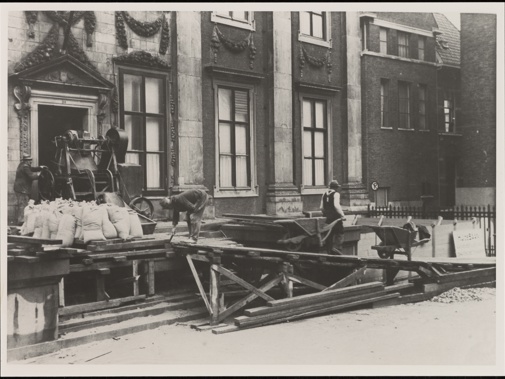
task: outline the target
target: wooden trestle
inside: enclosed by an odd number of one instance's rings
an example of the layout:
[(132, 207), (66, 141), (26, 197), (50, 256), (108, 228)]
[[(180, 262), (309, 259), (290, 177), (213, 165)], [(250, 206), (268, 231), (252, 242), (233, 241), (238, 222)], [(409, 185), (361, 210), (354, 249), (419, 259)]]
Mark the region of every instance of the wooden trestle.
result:
[[(260, 297), (269, 305), (275, 300), (268, 292), (280, 285), (285, 298), (293, 298), (293, 282), (318, 291), (317, 294), (329, 293), (356, 283), (363, 276), (367, 268), (386, 270), (386, 288), (397, 288), (393, 285), (398, 271), (407, 271), (417, 273), (423, 284), (457, 283), (466, 278), (474, 278), (479, 275), (495, 281), (495, 261), (483, 259), (479, 260), (460, 260), (456, 258), (444, 260), (433, 261), (386, 259), (287, 251), (270, 249), (236, 246), (217, 246), (209, 244), (188, 244), (181, 242), (173, 242), (172, 246), (176, 254), (185, 256), (210, 316), (209, 328), (218, 326), (231, 315), (242, 309), (249, 303)], [(293, 264), (313, 265), (317, 267), (338, 267), (350, 269), (351, 274), (328, 286), (294, 274)], [(242, 267), (268, 267), (267, 275), (254, 285), (232, 272), (231, 267), (237, 263), (242, 264)], [(225, 308), (224, 301), (224, 293), (221, 288), (223, 279), (242, 287), (245, 291), (234, 291), (234, 295), (243, 294), (246, 295)], [(203, 262), (210, 268), (209, 283), (209, 297), (207, 294), (194, 265), (194, 261)]]

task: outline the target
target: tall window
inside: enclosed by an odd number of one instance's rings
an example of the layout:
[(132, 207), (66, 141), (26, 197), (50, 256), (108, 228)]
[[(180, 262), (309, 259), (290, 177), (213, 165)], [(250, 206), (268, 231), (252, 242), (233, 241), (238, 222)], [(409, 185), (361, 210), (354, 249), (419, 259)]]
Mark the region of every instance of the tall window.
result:
[(422, 36), (418, 36), (418, 59), (421, 60), (425, 60), (425, 47), (426, 37)]
[(389, 128), (390, 127), (389, 120), (389, 80), (387, 79), (381, 79), (381, 85), (380, 89), (381, 99), (381, 127), (385, 128)]
[(144, 168), (144, 189), (152, 194), (166, 189), (166, 171), (164, 167), (164, 160), (166, 147), (165, 140), (166, 118), (165, 100), (166, 86), (166, 76), (159, 74), (120, 69), (121, 127), (128, 133), (129, 142), (125, 162), (139, 164)]
[(410, 114), (410, 84), (405, 82), (400, 82), (399, 80), (398, 85), (399, 112), (399, 129), (411, 129)]
[(245, 22), (249, 21), (249, 13), (251, 12), (243, 11), (230, 11), (228, 12), (217, 12), (218, 16), (227, 18), (238, 21), (245, 21)]
[(419, 87), (418, 101), (419, 115), (419, 130), (427, 130), (426, 113), (426, 104), (427, 92), (426, 85), (420, 84)]
[(302, 116), (303, 138), (303, 153), (304, 157), (303, 174), (303, 181), (304, 185), (308, 186), (325, 185), (326, 181), (327, 153), (328, 132), (327, 107), (327, 101), (316, 99), (304, 98), (302, 101)]
[(378, 188), (375, 192), (375, 199), (376, 207), (382, 207), (380, 208), (388, 207), (388, 196), (389, 188)]
[(380, 53), (385, 54), (389, 53), (388, 52), (387, 50), (388, 40), (388, 30), (385, 28), (380, 28)]
[(408, 58), (409, 56), (409, 34), (407, 33), (402, 32), (398, 31), (397, 35), (398, 41), (398, 56)]
[(322, 39), (326, 39), (326, 12), (315, 12), (312, 11), (308, 12), (300, 12), (300, 32), (303, 34)]
[(217, 23), (224, 24), (239, 28), (250, 30), (255, 30), (254, 12), (242, 11), (218, 11), (214, 12), (211, 12), (211, 23)]
[(250, 90), (221, 86), (219, 86), (217, 97), (218, 104), (217, 111), (218, 115), (219, 165), (219, 184), (221, 188), (237, 189), (249, 188), (251, 184), (250, 149), (250, 111), (249, 100), (250, 94)]
[(451, 133), (455, 132), (455, 98), (453, 92), (446, 92), (444, 95), (444, 101), (443, 105), (444, 113), (444, 131), (447, 133)]

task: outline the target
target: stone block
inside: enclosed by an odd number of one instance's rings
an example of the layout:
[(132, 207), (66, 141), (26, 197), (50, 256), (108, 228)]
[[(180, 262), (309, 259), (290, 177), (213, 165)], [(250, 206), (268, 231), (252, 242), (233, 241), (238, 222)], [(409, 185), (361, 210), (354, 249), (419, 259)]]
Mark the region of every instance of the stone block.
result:
[(179, 86), (178, 91), (178, 106), (179, 120), (202, 121), (202, 110), (201, 106), (202, 102), (202, 82), (201, 78), (192, 76), (182, 75), (178, 75), (178, 82)]
[[(202, 138), (190, 137), (183, 137), (179, 136), (179, 158), (178, 162), (179, 166), (179, 176), (184, 178), (184, 184), (199, 184), (203, 183), (203, 142)], [(184, 122), (180, 124), (184, 126)]]

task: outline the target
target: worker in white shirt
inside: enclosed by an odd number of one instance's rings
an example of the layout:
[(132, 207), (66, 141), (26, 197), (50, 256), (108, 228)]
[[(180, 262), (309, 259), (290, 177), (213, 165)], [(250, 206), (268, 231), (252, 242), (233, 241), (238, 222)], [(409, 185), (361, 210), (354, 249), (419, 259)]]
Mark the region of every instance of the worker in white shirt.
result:
[(330, 224), (336, 220), (340, 219), (333, 228), (326, 241), (326, 249), (328, 254), (341, 255), (343, 252), (343, 245), (344, 235), (343, 220), (345, 216), (340, 203), (340, 194), (337, 190), (341, 187), (337, 180), (332, 180), (329, 184), (329, 189), (322, 195), (320, 208), (323, 214), (326, 218), (326, 224)]

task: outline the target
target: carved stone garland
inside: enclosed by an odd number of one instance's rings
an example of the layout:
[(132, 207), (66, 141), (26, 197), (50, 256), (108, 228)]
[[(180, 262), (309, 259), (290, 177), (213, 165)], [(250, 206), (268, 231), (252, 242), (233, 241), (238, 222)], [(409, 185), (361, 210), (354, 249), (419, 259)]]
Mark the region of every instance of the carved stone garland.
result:
[(219, 29), (215, 23), (213, 33), (211, 39), (211, 48), (213, 52), (214, 63), (217, 63), (217, 55), (220, 48), (221, 44), (229, 51), (233, 53), (239, 53), (244, 51), (249, 46), (249, 65), (250, 69), (254, 69), (254, 61), (256, 54), (256, 48), (254, 44), (253, 35), (251, 31), (249, 36), (242, 40), (237, 42), (230, 39), (225, 36)]
[(28, 86), (16, 86), (13, 91), (16, 98), (18, 102), (14, 104), (15, 109), (18, 115), (20, 122), (20, 155), (21, 157), (24, 153), (29, 154), (31, 153), (31, 149), (29, 137), (29, 123), (30, 109), (29, 100), (31, 96), (31, 88)]
[(135, 51), (129, 54), (123, 55), (113, 58), (114, 62), (123, 63), (150, 67), (164, 69), (171, 68), (167, 62), (156, 56), (154, 56), (149, 53), (145, 51)]
[(134, 33), (142, 37), (152, 37), (161, 30), (161, 34), (159, 52), (161, 55), (165, 55), (168, 49), (170, 35), (169, 30), (168, 22), (164, 13), (159, 18), (153, 22), (142, 22), (137, 20), (130, 16), (128, 12), (124, 11), (117, 11), (115, 14), (116, 38), (120, 47), (126, 50), (128, 46), (125, 24), (125, 22)]
[(37, 21), (38, 17), (38, 12), (36, 11), (25, 11), (25, 15), (27, 23), (28, 23), (29, 27), (28, 37), (31, 38), (35, 38), (35, 35), (34, 26)]
[(314, 68), (319, 69), (326, 65), (328, 76), (328, 81), (331, 82), (332, 65), (331, 60), (331, 48), (328, 48), (325, 58), (320, 58), (310, 55), (302, 45), (300, 45), (300, 51), (299, 55), (300, 63), (300, 77), (303, 78), (303, 69), (306, 63), (310, 66)]
[(98, 101), (98, 112), (97, 116), (98, 132), (99, 135), (103, 134), (104, 132), (102, 128), (103, 122), (106, 116), (106, 107), (109, 103), (109, 98), (106, 94), (102, 93), (100, 93)]

